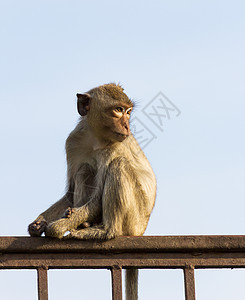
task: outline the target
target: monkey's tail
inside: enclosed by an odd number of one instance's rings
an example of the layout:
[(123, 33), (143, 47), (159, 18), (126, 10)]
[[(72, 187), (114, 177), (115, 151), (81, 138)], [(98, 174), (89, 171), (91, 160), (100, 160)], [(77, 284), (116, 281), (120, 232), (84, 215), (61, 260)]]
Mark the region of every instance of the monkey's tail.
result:
[(126, 300), (137, 300), (138, 298), (138, 269), (126, 269), (126, 281), (125, 279), (126, 285)]

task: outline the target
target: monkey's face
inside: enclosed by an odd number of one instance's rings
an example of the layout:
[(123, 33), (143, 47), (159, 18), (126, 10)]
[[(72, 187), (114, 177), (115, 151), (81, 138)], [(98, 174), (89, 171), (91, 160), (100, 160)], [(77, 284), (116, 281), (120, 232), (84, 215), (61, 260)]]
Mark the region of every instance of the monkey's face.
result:
[(119, 86), (112, 84), (108, 84), (91, 90), (87, 93), (83, 94), (77, 94), (78, 100), (77, 105), (78, 111), (81, 116), (86, 116), (86, 121), (93, 133), (97, 138), (103, 142), (121, 142), (127, 138), (130, 134), (130, 129), (129, 122), (130, 116), (133, 106), (133, 102), (123, 93), (123, 89)]
[(108, 108), (105, 113), (102, 113), (102, 122), (104, 126), (104, 133), (107, 139), (111, 141), (116, 141), (121, 142), (127, 138), (130, 134), (130, 127), (129, 122), (130, 116), (132, 109), (132, 107), (130, 107), (124, 103), (120, 104), (114, 105), (113, 106)]

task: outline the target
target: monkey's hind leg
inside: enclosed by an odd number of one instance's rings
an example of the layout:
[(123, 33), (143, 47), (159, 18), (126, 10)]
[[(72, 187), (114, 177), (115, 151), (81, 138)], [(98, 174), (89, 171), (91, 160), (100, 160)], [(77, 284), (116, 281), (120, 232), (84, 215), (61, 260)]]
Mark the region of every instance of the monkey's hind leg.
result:
[(111, 236), (105, 229), (103, 225), (99, 225), (95, 226), (82, 229), (75, 229), (71, 230), (69, 236), (68, 234), (67, 238), (84, 239), (92, 239), (105, 240), (113, 238), (115, 236)]

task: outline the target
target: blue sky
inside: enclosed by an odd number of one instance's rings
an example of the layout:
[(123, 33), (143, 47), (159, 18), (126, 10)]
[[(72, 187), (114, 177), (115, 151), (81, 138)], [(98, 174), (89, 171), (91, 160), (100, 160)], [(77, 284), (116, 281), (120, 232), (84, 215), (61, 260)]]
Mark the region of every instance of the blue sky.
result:
[[(39, 213), (61, 197), (64, 191), (66, 170), (64, 145), (66, 137), (76, 124), (78, 117), (76, 110), (76, 92), (85, 92), (91, 88), (104, 83), (119, 82), (124, 86), (126, 93), (138, 103), (132, 117), (140, 119), (156, 138), (144, 148), (158, 179), (157, 201), (146, 234), (151, 235), (226, 234), (245, 234), (244, 217), (245, 179), (245, 141), (244, 137), (245, 121), (245, 91), (244, 87), (245, 63), (244, 57), (245, 49), (245, 5), (243, 1), (78, 1), (10, 1), (0, 1), (0, 34), (1, 38), (0, 57), (0, 100), (1, 107), (0, 130), (1, 145), (0, 149), (2, 214), (0, 235), (10, 236), (25, 235), (27, 226)], [(83, 291), (82, 296), (94, 299), (102, 295), (107, 300), (110, 296), (110, 275), (108, 271), (52, 271), (49, 275), (51, 300), (64, 299), (67, 294), (74, 300)], [(234, 299), (243, 299), (242, 291), (245, 274), (243, 270), (223, 271), (196, 271), (198, 300), (217, 299), (227, 300)], [(160, 295), (171, 300), (184, 299), (182, 271), (141, 271), (140, 282), (140, 299), (160, 299)], [(34, 299), (36, 294), (35, 271), (0, 271), (0, 294), (9, 299)], [(161, 117), (162, 125), (161, 129), (148, 118), (154, 106), (151, 101), (161, 91), (181, 112), (177, 118), (173, 111), (169, 119)], [(92, 289), (92, 279), (97, 281), (100, 289)], [(215, 288), (215, 279), (220, 286)]]

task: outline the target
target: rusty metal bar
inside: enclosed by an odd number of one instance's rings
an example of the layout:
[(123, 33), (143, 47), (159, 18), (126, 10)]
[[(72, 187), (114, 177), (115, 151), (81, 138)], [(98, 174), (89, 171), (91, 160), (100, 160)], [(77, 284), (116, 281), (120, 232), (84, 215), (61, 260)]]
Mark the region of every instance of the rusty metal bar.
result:
[(112, 299), (115, 300), (122, 300), (122, 270), (120, 266), (116, 265), (114, 265), (111, 269), (112, 287)]
[(48, 268), (46, 267), (40, 267), (37, 269), (38, 277), (38, 300), (48, 300), (48, 280), (47, 273)]
[(52, 239), (44, 237), (40, 238), (28, 237), (0, 237), (0, 253), (63, 253), (67, 252), (72, 253), (76, 252), (77, 253), (116, 253), (120, 252), (137, 253), (145, 253), (152, 252), (156, 253), (171, 252), (235, 252), (245, 252), (245, 235), (243, 236), (157, 236), (123, 237), (119, 237), (113, 240), (107, 241), (94, 241), (88, 240), (84, 241), (78, 240), (62, 240)]
[(188, 300), (195, 300), (195, 284), (194, 271), (194, 267), (189, 265), (184, 268), (184, 273), (185, 291), (185, 299)]
[(109, 269), (114, 265), (118, 264), (124, 268), (135, 268), (142, 269), (146, 268), (181, 269), (185, 268), (186, 264), (194, 266), (195, 269), (214, 268), (245, 268), (245, 252), (211, 253), (201, 253), (197, 254), (180, 252), (180, 253), (128, 253), (104, 253), (106, 254), (88, 253), (46, 253), (37, 254), (33, 253), (26, 254), (22, 253), (1, 254), (0, 259), (0, 269), (35, 269), (44, 265), (47, 265), (51, 269), (74, 269), (79, 268), (84, 269), (88, 268), (97, 269)]
[(17, 237), (0, 237), (0, 269), (37, 269), (38, 273), (38, 294), (39, 300), (48, 300), (48, 290), (47, 269), (110, 269), (112, 278), (112, 294), (113, 300), (122, 300), (122, 269), (133, 268), (142, 269), (147, 268), (180, 269), (184, 269), (185, 291), (186, 300), (195, 300), (195, 286), (194, 269), (215, 268), (245, 268), (245, 236), (156, 236), (154, 237), (119, 237), (113, 240), (107, 241), (60, 240), (45, 238)]

